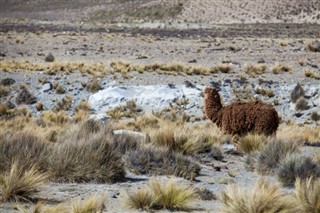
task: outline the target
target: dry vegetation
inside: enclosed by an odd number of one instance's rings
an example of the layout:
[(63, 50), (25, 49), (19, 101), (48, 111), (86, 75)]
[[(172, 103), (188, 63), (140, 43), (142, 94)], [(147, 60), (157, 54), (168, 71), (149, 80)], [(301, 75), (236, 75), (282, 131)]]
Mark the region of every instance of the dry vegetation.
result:
[(271, 212), (295, 212), (296, 208), (293, 201), (289, 196), (285, 196), (282, 194), (280, 186), (275, 184), (270, 184), (264, 180), (260, 180), (253, 188), (246, 190), (235, 185), (231, 185), (227, 187), (226, 191), (222, 193), (221, 200), (223, 204), (223, 212), (228, 213), (235, 213), (233, 212), (242, 213), (248, 213)]
[(285, 64), (278, 63), (274, 65), (271, 69), (274, 74), (279, 74), (285, 72), (291, 72), (292, 70), (291, 66), (290, 66), (286, 64)]
[(148, 189), (139, 189), (128, 194), (126, 202), (128, 207), (136, 209), (158, 209), (181, 210), (190, 210), (190, 204), (195, 197), (195, 192), (192, 188), (178, 184), (176, 180), (172, 179), (165, 184), (158, 183), (160, 182), (155, 179), (149, 181)]
[(310, 69), (306, 69), (304, 72), (305, 76), (310, 78), (314, 78), (315, 79), (320, 80), (320, 72), (318, 71), (317, 71)]

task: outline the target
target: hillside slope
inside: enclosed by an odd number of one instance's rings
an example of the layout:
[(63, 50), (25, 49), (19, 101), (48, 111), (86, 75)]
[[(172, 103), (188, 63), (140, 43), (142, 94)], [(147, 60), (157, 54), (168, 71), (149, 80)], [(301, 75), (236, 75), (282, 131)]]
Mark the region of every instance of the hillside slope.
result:
[(320, 23), (320, 5), (319, 0), (270, 0), (266, 1), (262, 0), (95, 0), (91, 1), (81, 0), (70, 0), (66, 1), (56, 0), (47, 1), (41, 0), (0, 0), (0, 18), (22, 18), (51, 21), (93, 21), (109, 23), (120, 22), (143, 22), (147, 21), (176, 22), (220, 24), (229, 23), (314, 23)]

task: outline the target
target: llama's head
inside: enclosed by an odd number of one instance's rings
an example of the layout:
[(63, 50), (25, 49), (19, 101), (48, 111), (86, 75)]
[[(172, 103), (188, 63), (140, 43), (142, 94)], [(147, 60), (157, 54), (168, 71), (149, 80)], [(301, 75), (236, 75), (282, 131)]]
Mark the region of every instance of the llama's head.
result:
[(211, 99), (215, 100), (220, 101), (220, 97), (218, 92), (221, 90), (219, 88), (215, 88), (206, 86), (203, 89), (203, 94), (205, 99)]

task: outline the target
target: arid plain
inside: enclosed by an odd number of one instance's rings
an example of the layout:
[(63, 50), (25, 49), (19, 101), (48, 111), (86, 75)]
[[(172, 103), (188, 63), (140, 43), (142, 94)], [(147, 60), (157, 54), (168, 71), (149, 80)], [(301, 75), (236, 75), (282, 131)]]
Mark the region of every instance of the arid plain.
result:
[[(0, 126), (0, 212), (134, 212), (145, 211), (164, 212), (177, 211), (212, 212), (318, 212), (320, 200), (320, 39), (319, 6), (316, 1), (240, 1), (94, 1), (90, 2), (80, 0), (64, 2), (56, 0), (49, 4), (40, 0), (21, 1), (17, 0), (11, 1), (0, 0)], [(260, 100), (273, 106), (281, 119), (277, 133), (269, 137), (252, 133), (236, 137), (224, 133), (204, 115), (203, 86), (219, 87), (223, 105), (241, 101), (243, 102)]]

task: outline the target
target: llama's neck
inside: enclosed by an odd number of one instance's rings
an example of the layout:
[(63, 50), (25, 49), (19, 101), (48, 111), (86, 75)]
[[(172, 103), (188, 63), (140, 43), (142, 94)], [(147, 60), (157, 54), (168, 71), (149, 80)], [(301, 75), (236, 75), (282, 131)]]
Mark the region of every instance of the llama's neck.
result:
[(221, 102), (220, 97), (217, 99), (213, 99), (215, 98), (209, 96), (205, 98), (204, 107), (206, 117), (211, 120), (215, 123), (219, 121), (219, 117), (220, 113), (219, 112), (222, 108), (222, 106)]

